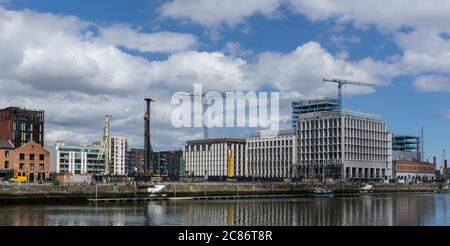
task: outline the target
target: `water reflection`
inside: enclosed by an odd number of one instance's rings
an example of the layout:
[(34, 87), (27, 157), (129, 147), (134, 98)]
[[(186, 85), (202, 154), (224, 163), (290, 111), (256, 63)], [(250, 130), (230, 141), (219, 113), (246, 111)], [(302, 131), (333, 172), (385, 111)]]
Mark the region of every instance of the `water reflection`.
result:
[(85, 226), (89, 225), (102, 226), (166, 225), (238, 225), (311, 226), (402, 225), (450, 225), (449, 195), (412, 195), (410, 196), (374, 197), (356, 198), (311, 198), (276, 200), (260, 200), (196, 201), (174, 201), (126, 204), (96, 204), (67, 206), (37, 205), (9, 206), (0, 206), (0, 225), (29, 226), (63, 225), (70, 226)]

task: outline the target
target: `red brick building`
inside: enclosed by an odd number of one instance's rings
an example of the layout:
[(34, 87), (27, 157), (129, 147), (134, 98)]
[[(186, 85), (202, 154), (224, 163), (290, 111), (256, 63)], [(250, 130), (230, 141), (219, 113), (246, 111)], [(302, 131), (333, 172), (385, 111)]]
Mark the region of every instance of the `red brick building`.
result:
[(432, 163), (412, 161), (401, 160), (397, 160), (393, 162), (394, 177), (400, 180), (404, 180), (406, 182), (427, 182), (435, 179), (435, 173), (436, 165)]
[(6, 177), (13, 172), (13, 165), (14, 147), (10, 141), (2, 140), (0, 140), (0, 177)]
[(27, 176), (29, 182), (34, 182), (42, 180), (45, 180), (49, 178), (49, 163), (50, 153), (43, 147), (39, 144), (33, 141), (32, 141), (18, 148), (13, 151), (13, 156), (12, 160), (14, 172), (14, 176)]

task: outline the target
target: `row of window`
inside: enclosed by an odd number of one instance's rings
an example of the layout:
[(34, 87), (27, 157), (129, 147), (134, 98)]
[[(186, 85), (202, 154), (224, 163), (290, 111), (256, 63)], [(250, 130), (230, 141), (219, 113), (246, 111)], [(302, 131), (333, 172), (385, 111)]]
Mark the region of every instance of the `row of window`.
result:
[(397, 165), (397, 171), (403, 171), (420, 172), (434, 172), (434, 168), (433, 166), (429, 167), (430, 166), (425, 166), (407, 165)]
[[(25, 155), (24, 153), (20, 153), (19, 155), (19, 159), (21, 160), (25, 160)], [(29, 160), (35, 160), (35, 154), (29, 154)], [(44, 159), (45, 161), (45, 156), (44, 154), (40, 154), (39, 156), (39, 160), (43, 161)]]
[(274, 140), (272, 141), (253, 142), (251, 142), (247, 143), (247, 147), (251, 148), (262, 147), (269, 147), (288, 146), (292, 146), (293, 144), (293, 140)]
[[(39, 169), (40, 171), (44, 171), (45, 170), (45, 166), (42, 162), (40, 165), (39, 163)], [(29, 170), (35, 170), (35, 164), (32, 163), (28, 165)], [(19, 170), (23, 170), (25, 169), (25, 165), (24, 163), (20, 163), (19, 166)]]

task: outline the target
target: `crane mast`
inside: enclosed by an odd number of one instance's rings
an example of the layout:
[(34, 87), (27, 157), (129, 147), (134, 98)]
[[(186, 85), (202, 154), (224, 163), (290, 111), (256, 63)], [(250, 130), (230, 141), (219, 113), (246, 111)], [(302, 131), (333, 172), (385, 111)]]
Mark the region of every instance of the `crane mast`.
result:
[(101, 149), (97, 157), (97, 161), (99, 161), (103, 159), (104, 163), (104, 174), (109, 176), (111, 172), (110, 167), (109, 151), (110, 147), (110, 121), (112, 116), (110, 115), (106, 115), (105, 118), (104, 134), (101, 143)]
[(366, 86), (371, 87), (375, 87), (376, 85), (372, 83), (368, 83), (362, 82), (353, 81), (338, 79), (323, 79), (324, 82), (338, 83), (338, 95), (339, 109), (341, 109), (343, 108), (342, 103), (343, 105), (342, 94), (342, 87), (347, 84), (350, 85)]

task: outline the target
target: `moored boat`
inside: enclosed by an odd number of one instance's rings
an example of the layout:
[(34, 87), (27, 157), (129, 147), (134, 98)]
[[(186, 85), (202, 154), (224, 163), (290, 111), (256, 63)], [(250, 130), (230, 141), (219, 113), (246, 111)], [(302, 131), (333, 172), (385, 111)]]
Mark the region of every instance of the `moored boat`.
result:
[(334, 195), (334, 191), (330, 189), (323, 187), (314, 187), (316, 188), (312, 188), (312, 190), (307, 193), (309, 194), (307, 195), (316, 197), (323, 196), (332, 196)]

